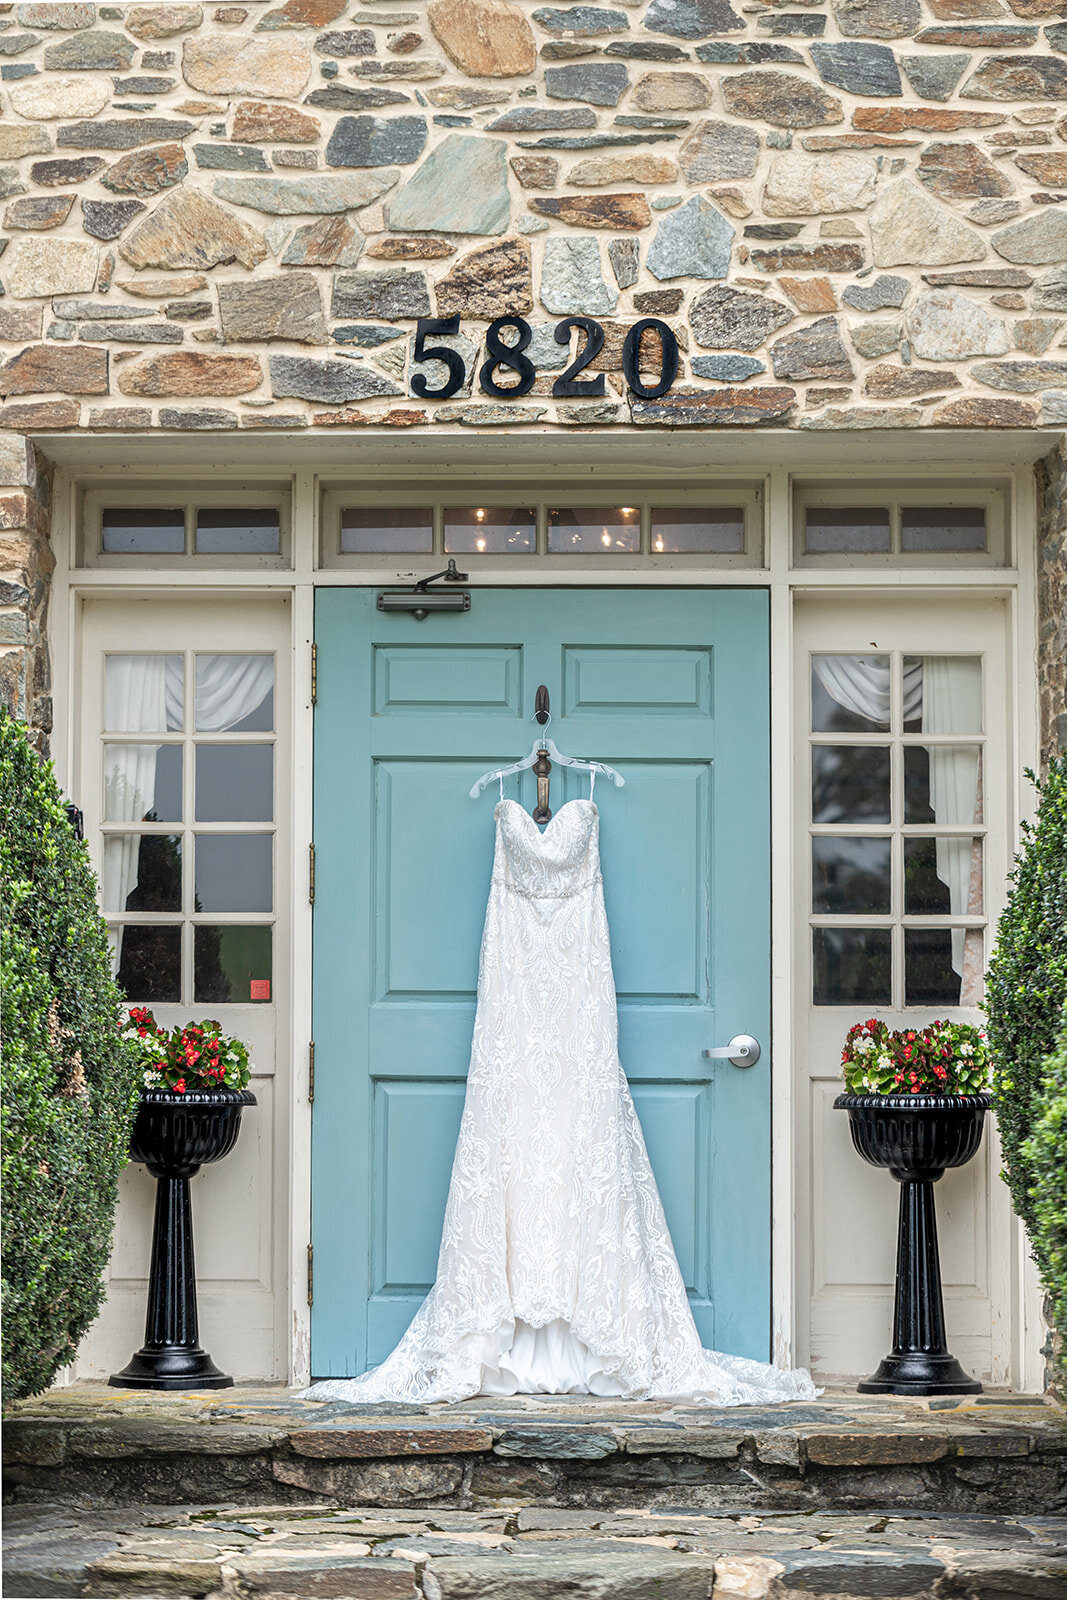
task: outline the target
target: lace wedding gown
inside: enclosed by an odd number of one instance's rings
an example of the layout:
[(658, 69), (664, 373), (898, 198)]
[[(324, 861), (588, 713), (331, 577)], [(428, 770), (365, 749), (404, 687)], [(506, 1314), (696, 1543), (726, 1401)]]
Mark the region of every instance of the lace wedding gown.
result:
[(465, 1105), (450, 1182), (436, 1282), (395, 1350), (382, 1364), (359, 1378), (320, 1382), (307, 1397), (359, 1401), (454, 1401), (478, 1394), (546, 1393), (680, 1399), (723, 1406), (811, 1398), (816, 1392), (808, 1375), (702, 1349), (617, 1047), (616, 1001), (599, 861), (597, 808), (590, 798), (566, 802), (542, 832), (517, 802), (503, 798), (494, 810), (498, 833), (481, 955), (477, 1007)]

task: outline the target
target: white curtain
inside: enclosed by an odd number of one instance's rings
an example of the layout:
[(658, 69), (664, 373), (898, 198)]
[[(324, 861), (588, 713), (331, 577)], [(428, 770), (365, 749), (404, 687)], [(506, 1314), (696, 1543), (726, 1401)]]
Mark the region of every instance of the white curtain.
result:
[[(977, 731), (982, 727), (981, 666), (978, 657), (924, 657), (923, 696), (923, 731), (933, 735)], [(971, 825), (981, 818), (979, 754), (977, 746), (930, 747), (930, 803), (937, 823)], [(958, 916), (981, 910), (981, 845), (972, 836), (936, 839), (936, 874), (948, 886), (951, 913)], [(952, 929), (952, 967), (961, 977), (961, 1005), (976, 1002), (981, 974), (982, 937), (980, 929)]]
[[(923, 731), (931, 735), (976, 732), (982, 727), (981, 664), (978, 657), (927, 656), (905, 662), (903, 691), (905, 723), (921, 718)], [(814, 674), (835, 703), (866, 720), (887, 725), (890, 719), (891, 670), (888, 659), (845, 655), (812, 657)], [(981, 799), (978, 748), (929, 746), (931, 808), (937, 825), (966, 825), (981, 819)], [(936, 839), (936, 872), (948, 890), (952, 916), (981, 911), (981, 844), (970, 837)], [(977, 1002), (981, 976), (981, 930), (952, 929), (952, 967), (961, 976), (961, 1006)]]
[[(157, 733), (182, 730), (184, 706), (184, 658), (180, 655), (112, 655), (107, 658), (105, 676), (105, 728), (107, 732)], [(219, 732), (233, 727), (259, 707), (273, 688), (273, 657), (269, 655), (197, 654), (194, 691), (196, 731)], [(106, 820), (138, 824), (154, 808), (158, 743), (110, 745), (105, 776)], [(133, 833), (106, 838), (103, 860), (102, 888), (104, 909), (122, 911), (136, 887), (140, 837)], [(110, 931), (113, 965), (117, 972), (121, 950), (121, 930)]]
[[(855, 715), (888, 726), (890, 719), (891, 695), (891, 671), (888, 658), (826, 655), (813, 657), (814, 670), (820, 682), (834, 701)], [(904, 720), (909, 723), (921, 714), (923, 701), (923, 675), (921, 662), (911, 661), (904, 669)]]

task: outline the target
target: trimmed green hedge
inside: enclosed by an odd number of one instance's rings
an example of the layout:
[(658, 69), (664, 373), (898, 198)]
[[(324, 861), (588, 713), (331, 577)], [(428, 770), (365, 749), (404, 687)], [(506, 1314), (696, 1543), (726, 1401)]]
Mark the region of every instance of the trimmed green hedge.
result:
[(1012, 874), (1012, 894), (998, 924), (996, 943), (987, 971), (985, 1009), (994, 1062), (993, 1090), (1008, 1182), (1015, 1210), (1023, 1220), (1052, 1302), (1062, 1316), (1067, 1310), (1067, 1263), (1063, 1251), (1049, 1253), (1043, 1243), (1053, 1222), (1044, 1192), (1049, 1180), (1044, 1133), (1039, 1148), (1031, 1143), (1052, 1113), (1063, 1086), (1055, 1065), (1067, 998), (1067, 756), (1054, 759), (1044, 783), (1038, 785), (1039, 807), (1034, 824), (1024, 824), (1024, 843)]
[(39, 1392), (72, 1357), (103, 1301), (102, 1275), (109, 1255), (117, 1193), (138, 1086), (133, 1057), (119, 1036), (121, 993), (111, 978), (105, 928), (97, 908), (96, 885), (85, 846), (75, 840), (52, 770), (31, 751), (21, 725), (0, 711), (0, 1023), (3, 1039), (1, 1138), (3, 1189), (3, 1382), (7, 1400)]
[[(1021, 1148), (1032, 1175), (1031, 1200), (1035, 1225), (1031, 1237), (1034, 1255), (1048, 1292), (1050, 1317), (1054, 1328), (1067, 1331), (1067, 1010), (1056, 1049), (1045, 1060), (1040, 1095), (1041, 1108), (1032, 1133)], [(1067, 1342), (1061, 1341), (1057, 1353), (1061, 1380), (1067, 1380)]]

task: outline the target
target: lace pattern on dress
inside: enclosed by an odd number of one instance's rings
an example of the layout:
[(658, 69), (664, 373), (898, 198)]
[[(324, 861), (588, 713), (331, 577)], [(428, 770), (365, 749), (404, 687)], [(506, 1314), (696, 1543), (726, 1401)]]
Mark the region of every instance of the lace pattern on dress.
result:
[(456, 1401), (482, 1392), (511, 1393), (524, 1381), (520, 1347), (530, 1350), (543, 1329), (537, 1361), (549, 1350), (559, 1369), (557, 1392), (601, 1392), (636, 1398), (676, 1398), (722, 1406), (812, 1398), (816, 1392), (809, 1375), (702, 1349), (617, 1046), (616, 1000), (599, 860), (597, 807), (591, 800), (573, 799), (560, 808), (542, 833), (515, 800), (497, 803), (494, 865), (481, 952), (477, 1007), (465, 1104), (451, 1177), (435, 1283), (394, 1352), (362, 1377), (317, 1383), (308, 1397), (371, 1401)]

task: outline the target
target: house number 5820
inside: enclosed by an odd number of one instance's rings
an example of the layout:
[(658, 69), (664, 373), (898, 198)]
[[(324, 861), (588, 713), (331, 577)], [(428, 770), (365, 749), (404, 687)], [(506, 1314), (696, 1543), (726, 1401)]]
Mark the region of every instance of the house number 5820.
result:
[[(479, 368), (478, 379), (482, 392), (497, 398), (514, 398), (530, 393), (537, 375), (534, 363), (526, 353), (533, 336), (529, 323), (519, 315), (497, 317), (489, 326), (486, 336), (486, 359)], [(679, 363), (678, 343), (671, 327), (657, 318), (645, 318), (630, 326), (623, 345), (622, 366), (628, 388), (640, 398), (655, 399), (668, 392), (677, 375)], [(606, 395), (605, 373), (585, 378), (579, 376), (601, 351), (605, 340), (603, 325), (587, 316), (571, 316), (556, 324), (555, 341), (569, 348), (573, 329), (582, 336), (574, 360), (554, 381), (551, 392), (554, 397), (597, 397)], [(424, 373), (415, 374), (410, 381), (413, 394), (423, 399), (448, 399), (462, 388), (466, 376), (463, 356), (446, 345), (425, 343), (428, 337), (459, 334), (460, 316), (442, 319), (418, 319), (413, 358), (419, 363), (436, 360), (446, 367), (448, 375), (441, 387), (431, 387)], [(638, 367), (642, 337), (647, 333), (659, 340), (659, 376), (655, 384), (643, 381)], [(505, 342), (500, 335), (506, 328), (516, 334), (512, 342)], [(496, 380), (505, 372), (512, 380), (502, 384)]]

